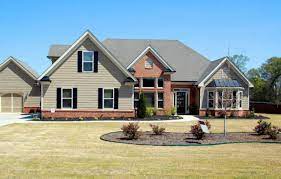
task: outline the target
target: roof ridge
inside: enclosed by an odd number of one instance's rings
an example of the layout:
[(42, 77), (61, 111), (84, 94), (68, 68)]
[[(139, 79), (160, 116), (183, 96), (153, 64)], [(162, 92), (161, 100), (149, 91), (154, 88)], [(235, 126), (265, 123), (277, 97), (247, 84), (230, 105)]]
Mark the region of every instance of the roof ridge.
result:
[(141, 41), (179, 41), (175, 39), (155, 39), (151, 38), (145, 39), (138, 38), (140, 39), (136, 38), (131, 38), (133, 39), (125, 38), (107, 38), (104, 40), (102, 41), (111, 40), (134, 40), (138, 41), (136, 40)]

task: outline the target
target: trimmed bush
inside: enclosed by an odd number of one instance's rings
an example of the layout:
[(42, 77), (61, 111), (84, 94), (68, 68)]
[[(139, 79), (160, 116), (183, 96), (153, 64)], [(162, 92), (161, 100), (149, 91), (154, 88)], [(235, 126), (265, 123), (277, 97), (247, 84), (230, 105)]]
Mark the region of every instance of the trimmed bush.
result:
[(142, 93), (141, 92), (139, 100), (139, 104), (137, 112), (137, 117), (142, 118), (144, 118), (145, 117), (147, 112), (145, 111), (147, 110), (146, 107), (146, 101), (144, 97), (144, 94)]
[(171, 109), (171, 115), (173, 115), (173, 117), (176, 113), (176, 109), (177, 108), (173, 107)]
[(138, 131), (140, 127), (139, 127), (138, 123), (131, 123), (127, 124), (128, 125), (124, 124), (121, 129), (123, 133), (127, 138), (131, 140), (136, 139), (138, 139), (140, 135), (140, 132)]
[(269, 135), (270, 139), (277, 139), (277, 135), (279, 134), (279, 130), (277, 126), (273, 126), (267, 130), (267, 134)]
[(260, 120), (259, 119), (258, 124), (254, 129), (255, 132), (259, 135), (265, 135), (267, 132), (271, 127), (271, 123), (265, 122), (267, 121)]
[(156, 113), (156, 112), (154, 108), (150, 107), (148, 108), (146, 108), (146, 115), (144, 116), (149, 117), (151, 117), (157, 114)]
[(191, 126), (191, 130), (190, 131), (196, 138), (197, 139), (199, 140), (203, 138), (205, 133), (203, 131), (201, 128), (200, 123), (199, 125), (199, 121), (197, 124)]
[(150, 124), (150, 128), (151, 127), (154, 134), (157, 135), (161, 135), (165, 132), (165, 128), (161, 127), (160, 127), (157, 125)]

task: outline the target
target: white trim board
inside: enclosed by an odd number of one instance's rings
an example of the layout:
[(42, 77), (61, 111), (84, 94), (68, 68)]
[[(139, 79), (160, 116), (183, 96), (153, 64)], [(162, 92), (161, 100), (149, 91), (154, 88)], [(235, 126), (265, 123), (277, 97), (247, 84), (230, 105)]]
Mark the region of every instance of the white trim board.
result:
[(45, 71), (38, 79), (39, 80), (40, 80), (45, 76), (49, 76), (66, 60), (68, 56), (76, 50), (85, 40), (89, 39), (106, 55), (116, 66), (122, 72), (128, 77), (132, 78), (135, 82), (137, 81), (135, 78), (127, 69), (123, 67), (120, 63), (111, 53), (89, 30), (87, 30), (79, 39), (74, 42), (68, 50)]
[(249, 87), (252, 87), (250, 88), (254, 87), (254, 86), (241, 71), (226, 57), (218, 64), (220, 65), (217, 65), (215, 69), (213, 69), (211, 73), (204, 78), (199, 84), (198, 86), (201, 87), (203, 87), (205, 82), (213, 75), (214, 75), (217, 70), (226, 62), (227, 62), (233, 67), (235, 72), (242, 77), (242, 79), (248, 83)]
[(127, 69), (131, 68), (132, 66), (146, 54), (148, 53), (146, 52), (151, 52), (157, 59), (161, 64), (168, 68), (172, 71), (174, 72), (175, 71), (155, 50), (150, 46), (149, 46), (143, 50), (128, 66)]

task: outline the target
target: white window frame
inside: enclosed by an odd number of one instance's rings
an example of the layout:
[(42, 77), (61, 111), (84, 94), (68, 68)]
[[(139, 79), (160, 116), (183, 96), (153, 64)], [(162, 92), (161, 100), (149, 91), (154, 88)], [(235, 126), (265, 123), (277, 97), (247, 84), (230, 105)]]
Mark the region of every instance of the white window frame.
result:
[[(144, 63), (145, 69), (153, 69), (153, 64), (154, 66), (153, 60), (151, 58), (147, 58), (145, 61), (145, 65)], [(150, 65), (150, 63), (151, 63), (151, 64)]]
[[(157, 108), (159, 109), (163, 109), (164, 107), (164, 92), (157, 92)], [(163, 99), (159, 99), (159, 93), (162, 93), (163, 95)], [(159, 107), (159, 102), (163, 102), (163, 107)]]
[[(90, 73), (94, 71), (94, 51), (88, 51), (84, 50), (86, 51), (82, 51), (82, 72), (89, 73), (87, 72), (91, 72)], [(87, 53), (90, 52), (92, 53), (92, 69), (91, 71), (85, 71), (84, 68), (84, 63), (91, 63), (90, 61), (84, 61), (84, 53)]]
[[(216, 107), (215, 100), (216, 91), (212, 90), (208, 90), (207, 93), (207, 108), (210, 109), (214, 109)], [(209, 107), (209, 100), (213, 100), (213, 107)], [(213, 99), (209, 99), (209, 93), (212, 92), (213, 94)]]
[[(103, 88), (103, 109), (107, 110), (107, 109), (111, 110), (114, 109), (114, 97), (115, 99), (114, 92), (114, 88)], [(105, 108), (104, 103), (105, 99), (112, 99), (113, 101), (113, 103), (112, 108)], [(113, 96), (112, 98), (105, 98), (105, 97), (104, 93), (105, 95), (104, 91), (107, 90), (112, 90)]]
[[(161, 78), (157, 78), (156, 82), (157, 80), (157, 86), (156, 84), (157, 88), (164, 88), (164, 78), (162, 76)], [(163, 80), (163, 87), (159, 87), (158, 85), (159, 79), (162, 80)]]
[[(64, 109), (73, 109), (73, 88), (61, 88), (61, 108)], [(71, 107), (64, 107), (63, 102), (64, 99), (71, 99)], [(63, 90), (71, 90), (71, 98), (68, 97), (64, 97), (63, 92)]]
[[(156, 84), (156, 78), (142, 78), (142, 88), (147, 88), (150, 89), (148, 88), (152, 89), (155, 88)], [(152, 87), (145, 87), (144, 84), (144, 79), (153, 79), (154, 80), (154, 84), (153, 82), (154, 86)]]

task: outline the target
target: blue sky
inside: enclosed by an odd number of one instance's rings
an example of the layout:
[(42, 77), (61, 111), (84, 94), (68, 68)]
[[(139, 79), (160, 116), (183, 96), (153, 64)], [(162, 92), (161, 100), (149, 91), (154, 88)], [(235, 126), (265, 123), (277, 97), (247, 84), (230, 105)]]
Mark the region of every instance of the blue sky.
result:
[(107, 38), (126, 38), (175, 39), (179, 40), (208, 58), (213, 60), (227, 55), (229, 46), (230, 51), (230, 55), (237, 54), (244, 54), (251, 58), (247, 68), (257, 67), (267, 59), (273, 56), (281, 56), (281, 1), (263, 0), (264, 1), (254, 0), (232, 0), (222, 1), (216, 0), (210, 1), (206, 0), (182, 1), (178, 0), (168, 1), (169, 0), (149, 1), (144, 0), (136, 1), (95, 1), (91, 0), (87, 1), (70, 1), (62, 0), (50, 1), (4, 0), (0, 2), (0, 57), (1, 61), (11, 55), (16, 57), (25, 61), (40, 73), (46, 69), (50, 64), (47, 58), (48, 49), (51, 44), (71, 44), (87, 29), (91, 30), (101, 41)]

